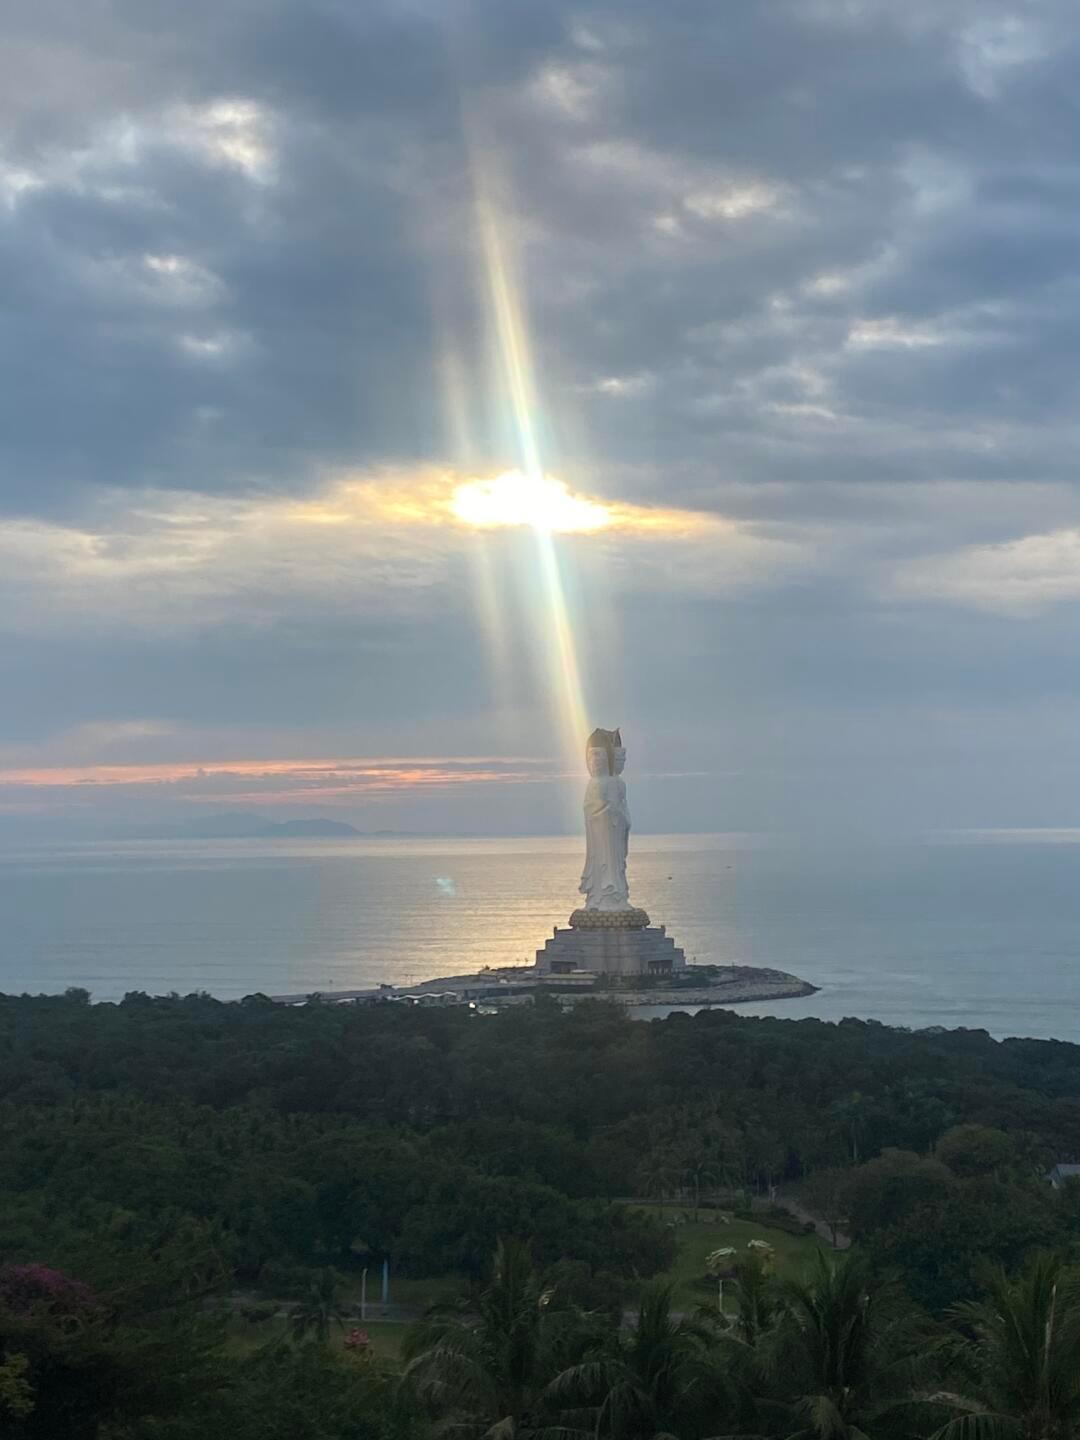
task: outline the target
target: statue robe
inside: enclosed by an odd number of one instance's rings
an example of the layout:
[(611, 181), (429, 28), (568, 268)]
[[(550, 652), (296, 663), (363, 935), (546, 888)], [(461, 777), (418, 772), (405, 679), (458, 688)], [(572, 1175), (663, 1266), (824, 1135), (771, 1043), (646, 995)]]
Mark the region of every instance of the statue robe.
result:
[(629, 908), (628, 887), (626, 869), (630, 823), (625, 784), (618, 776), (594, 775), (587, 784), (584, 801), (586, 841), (586, 859), (579, 889), (587, 897), (585, 909), (610, 911)]

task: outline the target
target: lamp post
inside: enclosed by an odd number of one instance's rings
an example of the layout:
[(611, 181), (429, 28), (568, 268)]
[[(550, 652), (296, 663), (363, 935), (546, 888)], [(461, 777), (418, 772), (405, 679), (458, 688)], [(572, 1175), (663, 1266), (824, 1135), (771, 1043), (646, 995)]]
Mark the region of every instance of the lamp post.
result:
[(366, 1309), (367, 1299), (366, 1294), (367, 1268), (365, 1267), (362, 1272), (361, 1279), (361, 1293), (360, 1316), (362, 1322), (366, 1320)]
[(732, 1258), (736, 1253), (735, 1246), (726, 1246), (718, 1249), (710, 1254), (705, 1261), (709, 1271), (716, 1273), (718, 1281), (718, 1310), (722, 1317), (724, 1313), (723, 1302), (724, 1269), (729, 1265)]

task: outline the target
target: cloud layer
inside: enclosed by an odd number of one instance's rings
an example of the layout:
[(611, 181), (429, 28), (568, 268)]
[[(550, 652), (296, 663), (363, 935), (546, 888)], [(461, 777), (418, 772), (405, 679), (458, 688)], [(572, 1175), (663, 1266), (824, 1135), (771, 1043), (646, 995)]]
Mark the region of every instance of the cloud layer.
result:
[[(127, 0), (90, 12), (69, 0), (14, 0), (0, 70), (0, 250), (6, 301), (0, 341), (0, 765), (23, 771), (128, 763), (195, 766), (335, 755), (548, 757), (551, 786), (567, 767), (545, 641), (536, 552), (527, 533), (453, 509), (455, 492), (523, 467), (523, 409), (546, 473), (604, 521), (555, 539), (588, 709), (635, 734), (644, 771), (713, 777), (644, 789), (649, 824), (733, 828), (818, 822), (977, 825), (1072, 822), (1064, 797), (1080, 762), (1071, 716), (1080, 546), (1074, 377), (1080, 340), (1075, 78), (1080, 20), (1064, 2), (777, 0), (758, 5), (382, 0), (367, 5)], [(516, 829), (535, 795), (531, 777), (505, 815), (461, 784), (424, 823)], [(7, 805), (63, 812), (67, 781), (5, 796)], [(492, 274), (493, 243), (506, 268), (503, 316)]]

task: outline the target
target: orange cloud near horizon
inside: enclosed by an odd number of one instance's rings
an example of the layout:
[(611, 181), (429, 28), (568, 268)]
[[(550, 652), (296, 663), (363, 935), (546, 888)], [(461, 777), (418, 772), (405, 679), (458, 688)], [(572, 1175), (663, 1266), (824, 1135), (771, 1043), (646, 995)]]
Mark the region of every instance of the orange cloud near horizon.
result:
[(0, 769), (0, 790), (59, 800), (117, 791), (149, 798), (167, 791), (173, 798), (193, 803), (219, 803), (224, 800), (239, 800), (246, 804), (333, 803), (346, 799), (437, 788), (483, 784), (528, 783), (559, 778), (555, 761), (534, 757), (388, 757), (377, 759), (300, 759), (164, 762), (44, 766)]

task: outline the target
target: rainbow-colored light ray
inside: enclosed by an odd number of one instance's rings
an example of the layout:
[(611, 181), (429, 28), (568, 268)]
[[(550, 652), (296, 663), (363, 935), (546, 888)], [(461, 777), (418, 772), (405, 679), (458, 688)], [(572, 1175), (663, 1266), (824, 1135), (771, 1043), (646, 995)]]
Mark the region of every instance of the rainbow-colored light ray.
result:
[[(528, 331), (520, 298), (520, 290), (512, 270), (487, 175), (474, 150), (477, 222), (487, 287), (504, 382), (512, 416), (522, 472), (531, 483), (542, 483), (544, 476), (537, 430), (538, 407)], [(554, 535), (546, 526), (536, 522), (532, 526), (543, 606), (539, 620), (552, 678), (562, 745), (568, 760), (576, 765), (589, 729), (574, 636)]]

